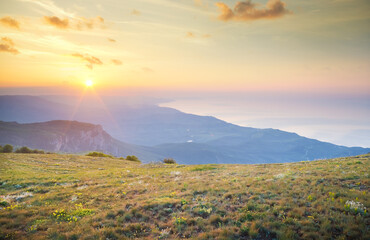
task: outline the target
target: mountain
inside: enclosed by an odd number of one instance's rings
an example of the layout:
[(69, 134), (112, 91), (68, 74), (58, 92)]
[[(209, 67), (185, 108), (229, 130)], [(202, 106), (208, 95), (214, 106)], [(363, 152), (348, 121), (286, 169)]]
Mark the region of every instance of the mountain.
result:
[(275, 129), (259, 129), (234, 125), (210, 116), (201, 116), (184, 113), (175, 109), (147, 104), (136, 104), (128, 103), (125, 98), (111, 98), (96, 99), (87, 97), (83, 99), (63, 96), (56, 98), (52, 96), (47, 97), (25, 96), (0, 96), (0, 120), (7, 121), (16, 121), (22, 123), (28, 123), (61, 119), (68, 120), (74, 120), (96, 124), (100, 124), (113, 138), (136, 145), (144, 145), (149, 147), (140, 147), (145, 151), (155, 155), (175, 158), (178, 163), (264, 163), (287, 162), (330, 158), (357, 155), (370, 152), (370, 148), (348, 147), (340, 146), (303, 137), (296, 134)]
[(69, 121), (55, 120), (53, 121), (39, 123), (21, 124), (14, 122), (4, 122), (0, 121), (0, 145), (9, 144), (17, 146), (27, 146), (33, 148), (42, 149), (48, 151), (56, 152), (77, 153), (91, 151), (102, 151), (117, 156), (135, 155), (144, 160), (153, 161), (163, 159), (163, 157), (152, 153), (145, 147), (124, 143), (113, 138), (103, 130), (102, 126), (74, 121)]

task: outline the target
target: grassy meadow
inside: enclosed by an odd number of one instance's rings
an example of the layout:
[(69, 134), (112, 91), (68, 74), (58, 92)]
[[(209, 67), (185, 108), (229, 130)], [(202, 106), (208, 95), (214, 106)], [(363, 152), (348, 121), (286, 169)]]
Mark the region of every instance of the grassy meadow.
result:
[(369, 172), (370, 154), (353, 157), (296, 163), (248, 165), (188, 165), (166, 164), (146, 164), (115, 158), (80, 156), (75, 155), (2, 153), (0, 157), (0, 239), (203, 239), (370, 239), (369, 229), (370, 219), (367, 209), (370, 205), (369, 196)]

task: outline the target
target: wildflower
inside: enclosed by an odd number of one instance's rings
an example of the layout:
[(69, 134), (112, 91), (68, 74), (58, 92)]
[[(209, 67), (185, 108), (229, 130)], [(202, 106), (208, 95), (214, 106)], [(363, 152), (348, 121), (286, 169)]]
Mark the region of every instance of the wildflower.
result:
[(346, 201), (346, 202), (344, 207), (347, 212), (352, 211), (356, 214), (359, 212), (362, 213), (366, 214), (365, 210), (366, 211), (367, 210), (362, 203), (357, 201), (357, 202), (350, 200)]
[(307, 198), (308, 201), (312, 201), (313, 199), (313, 198), (310, 194)]

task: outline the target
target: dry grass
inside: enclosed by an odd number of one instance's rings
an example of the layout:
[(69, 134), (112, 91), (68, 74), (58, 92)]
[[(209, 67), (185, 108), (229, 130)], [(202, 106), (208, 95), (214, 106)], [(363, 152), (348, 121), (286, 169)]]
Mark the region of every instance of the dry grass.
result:
[(282, 164), (244, 165), (205, 165), (193, 166), (158, 164), (144, 164), (113, 158), (97, 158), (82, 156), (52, 154), (48, 155), (30, 154), (0, 154), (0, 239), (180, 239), (184, 238), (197, 239), (370, 239), (368, 228), (370, 219), (366, 209), (369, 205), (369, 165), (370, 155), (319, 161)]

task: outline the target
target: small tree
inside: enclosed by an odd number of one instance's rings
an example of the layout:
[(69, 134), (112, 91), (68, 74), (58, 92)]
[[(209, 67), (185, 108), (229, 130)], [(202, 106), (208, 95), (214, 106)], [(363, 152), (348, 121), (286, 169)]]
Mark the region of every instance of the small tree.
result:
[(131, 161), (138, 162), (142, 162), (138, 159), (139, 158), (133, 155), (130, 156), (130, 155), (126, 157), (126, 160)]
[(174, 159), (170, 158), (165, 158), (163, 161), (164, 163), (169, 164), (176, 164), (176, 161)]
[(23, 147), (22, 147), (16, 150), (15, 153), (32, 153), (32, 150), (25, 146)]
[(2, 153), (3, 152), (3, 148), (0, 144), (0, 153)]
[(42, 150), (34, 149), (33, 151), (32, 149), (32, 153), (40, 154), (44, 154), (46, 153)]
[(5, 153), (12, 153), (13, 151), (13, 146), (9, 144), (7, 144), (2, 148), (2, 152)]

